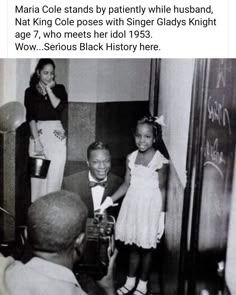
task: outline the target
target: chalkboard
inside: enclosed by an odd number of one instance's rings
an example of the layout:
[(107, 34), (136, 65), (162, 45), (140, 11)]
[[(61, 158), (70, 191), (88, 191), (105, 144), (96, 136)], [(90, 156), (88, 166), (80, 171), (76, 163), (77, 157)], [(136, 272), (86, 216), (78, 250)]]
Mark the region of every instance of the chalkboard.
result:
[(204, 134), (203, 159), (202, 193), (200, 221), (199, 236), (199, 251), (214, 250), (219, 253), (223, 253), (225, 249), (227, 237), (228, 217), (231, 198), (230, 192), (232, 183), (232, 175), (233, 171), (236, 131), (235, 127), (236, 113), (236, 60), (228, 59), (213, 59), (209, 61), (205, 97), (205, 127), (203, 130)]
[(196, 171), (194, 189), (194, 196), (193, 215), (191, 237), (192, 241), (191, 248), (193, 276), (191, 281), (189, 294), (199, 294), (203, 290), (207, 290), (210, 295), (216, 294), (224, 289), (224, 277), (222, 272), (219, 276), (219, 262), (225, 262), (229, 217), (232, 194), (233, 172), (235, 157), (236, 123), (236, 59), (209, 59), (204, 64), (204, 75), (197, 93), (200, 97), (195, 97), (197, 108), (197, 113), (195, 109), (195, 120), (193, 132), (196, 136), (199, 143), (198, 147), (194, 151), (195, 155)]

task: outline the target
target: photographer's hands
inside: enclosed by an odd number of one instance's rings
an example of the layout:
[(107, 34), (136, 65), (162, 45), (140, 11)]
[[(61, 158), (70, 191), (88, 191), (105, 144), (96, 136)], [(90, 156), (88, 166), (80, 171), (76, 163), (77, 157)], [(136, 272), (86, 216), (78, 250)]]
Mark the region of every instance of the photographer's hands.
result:
[(103, 289), (107, 295), (117, 294), (115, 292), (114, 284), (114, 280), (113, 275), (115, 266), (115, 262), (118, 252), (118, 251), (116, 248), (114, 252), (111, 256), (109, 254), (109, 263), (107, 275), (103, 277), (100, 281), (97, 281), (97, 282)]

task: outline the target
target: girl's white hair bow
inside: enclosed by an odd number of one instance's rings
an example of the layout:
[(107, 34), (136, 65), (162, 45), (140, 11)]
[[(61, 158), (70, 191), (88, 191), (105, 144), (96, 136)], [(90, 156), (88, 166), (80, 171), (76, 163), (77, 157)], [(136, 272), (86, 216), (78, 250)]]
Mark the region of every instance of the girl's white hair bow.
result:
[(164, 122), (164, 116), (162, 115), (158, 117), (157, 115), (155, 118), (155, 122), (162, 126), (166, 126)]

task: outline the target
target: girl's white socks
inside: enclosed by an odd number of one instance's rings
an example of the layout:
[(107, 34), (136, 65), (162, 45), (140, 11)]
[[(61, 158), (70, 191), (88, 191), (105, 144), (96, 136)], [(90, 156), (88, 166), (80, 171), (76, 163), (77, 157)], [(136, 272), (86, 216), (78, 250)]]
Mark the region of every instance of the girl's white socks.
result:
[(136, 277), (128, 277), (128, 275), (125, 283), (122, 287), (117, 290), (117, 294), (120, 295), (126, 294), (135, 287), (136, 281)]
[(125, 285), (129, 290), (130, 288), (130, 290), (134, 288), (136, 281), (136, 277), (128, 277), (128, 275), (126, 281)]
[[(144, 281), (140, 279), (136, 288), (136, 290), (138, 290), (142, 292), (144, 294), (148, 293), (147, 292), (147, 285), (148, 281)], [(135, 291), (134, 294), (136, 294)]]

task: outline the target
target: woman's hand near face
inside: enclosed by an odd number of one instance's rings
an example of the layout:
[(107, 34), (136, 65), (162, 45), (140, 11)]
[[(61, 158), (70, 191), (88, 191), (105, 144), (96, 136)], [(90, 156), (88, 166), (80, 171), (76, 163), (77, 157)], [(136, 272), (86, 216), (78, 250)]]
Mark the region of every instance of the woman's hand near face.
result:
[(47, 84), (45, 88), (46, 88), (47, 92), (49, 88), (50, 89), (54, 87), (56, 83), (55, 82), (53, 79), (52, 81)]
[(57, 96), (53, 93), (52, 89), (55, 85), (56, 84), (54, 80), (53, 79), (50, 83), (49, 81), (49, 85), (48, 83), (45, 88), (47, 92), (49, 98), (53, 107), (55, 108), (59, 105), (60, 101), (60, 98), (56, 97)]

